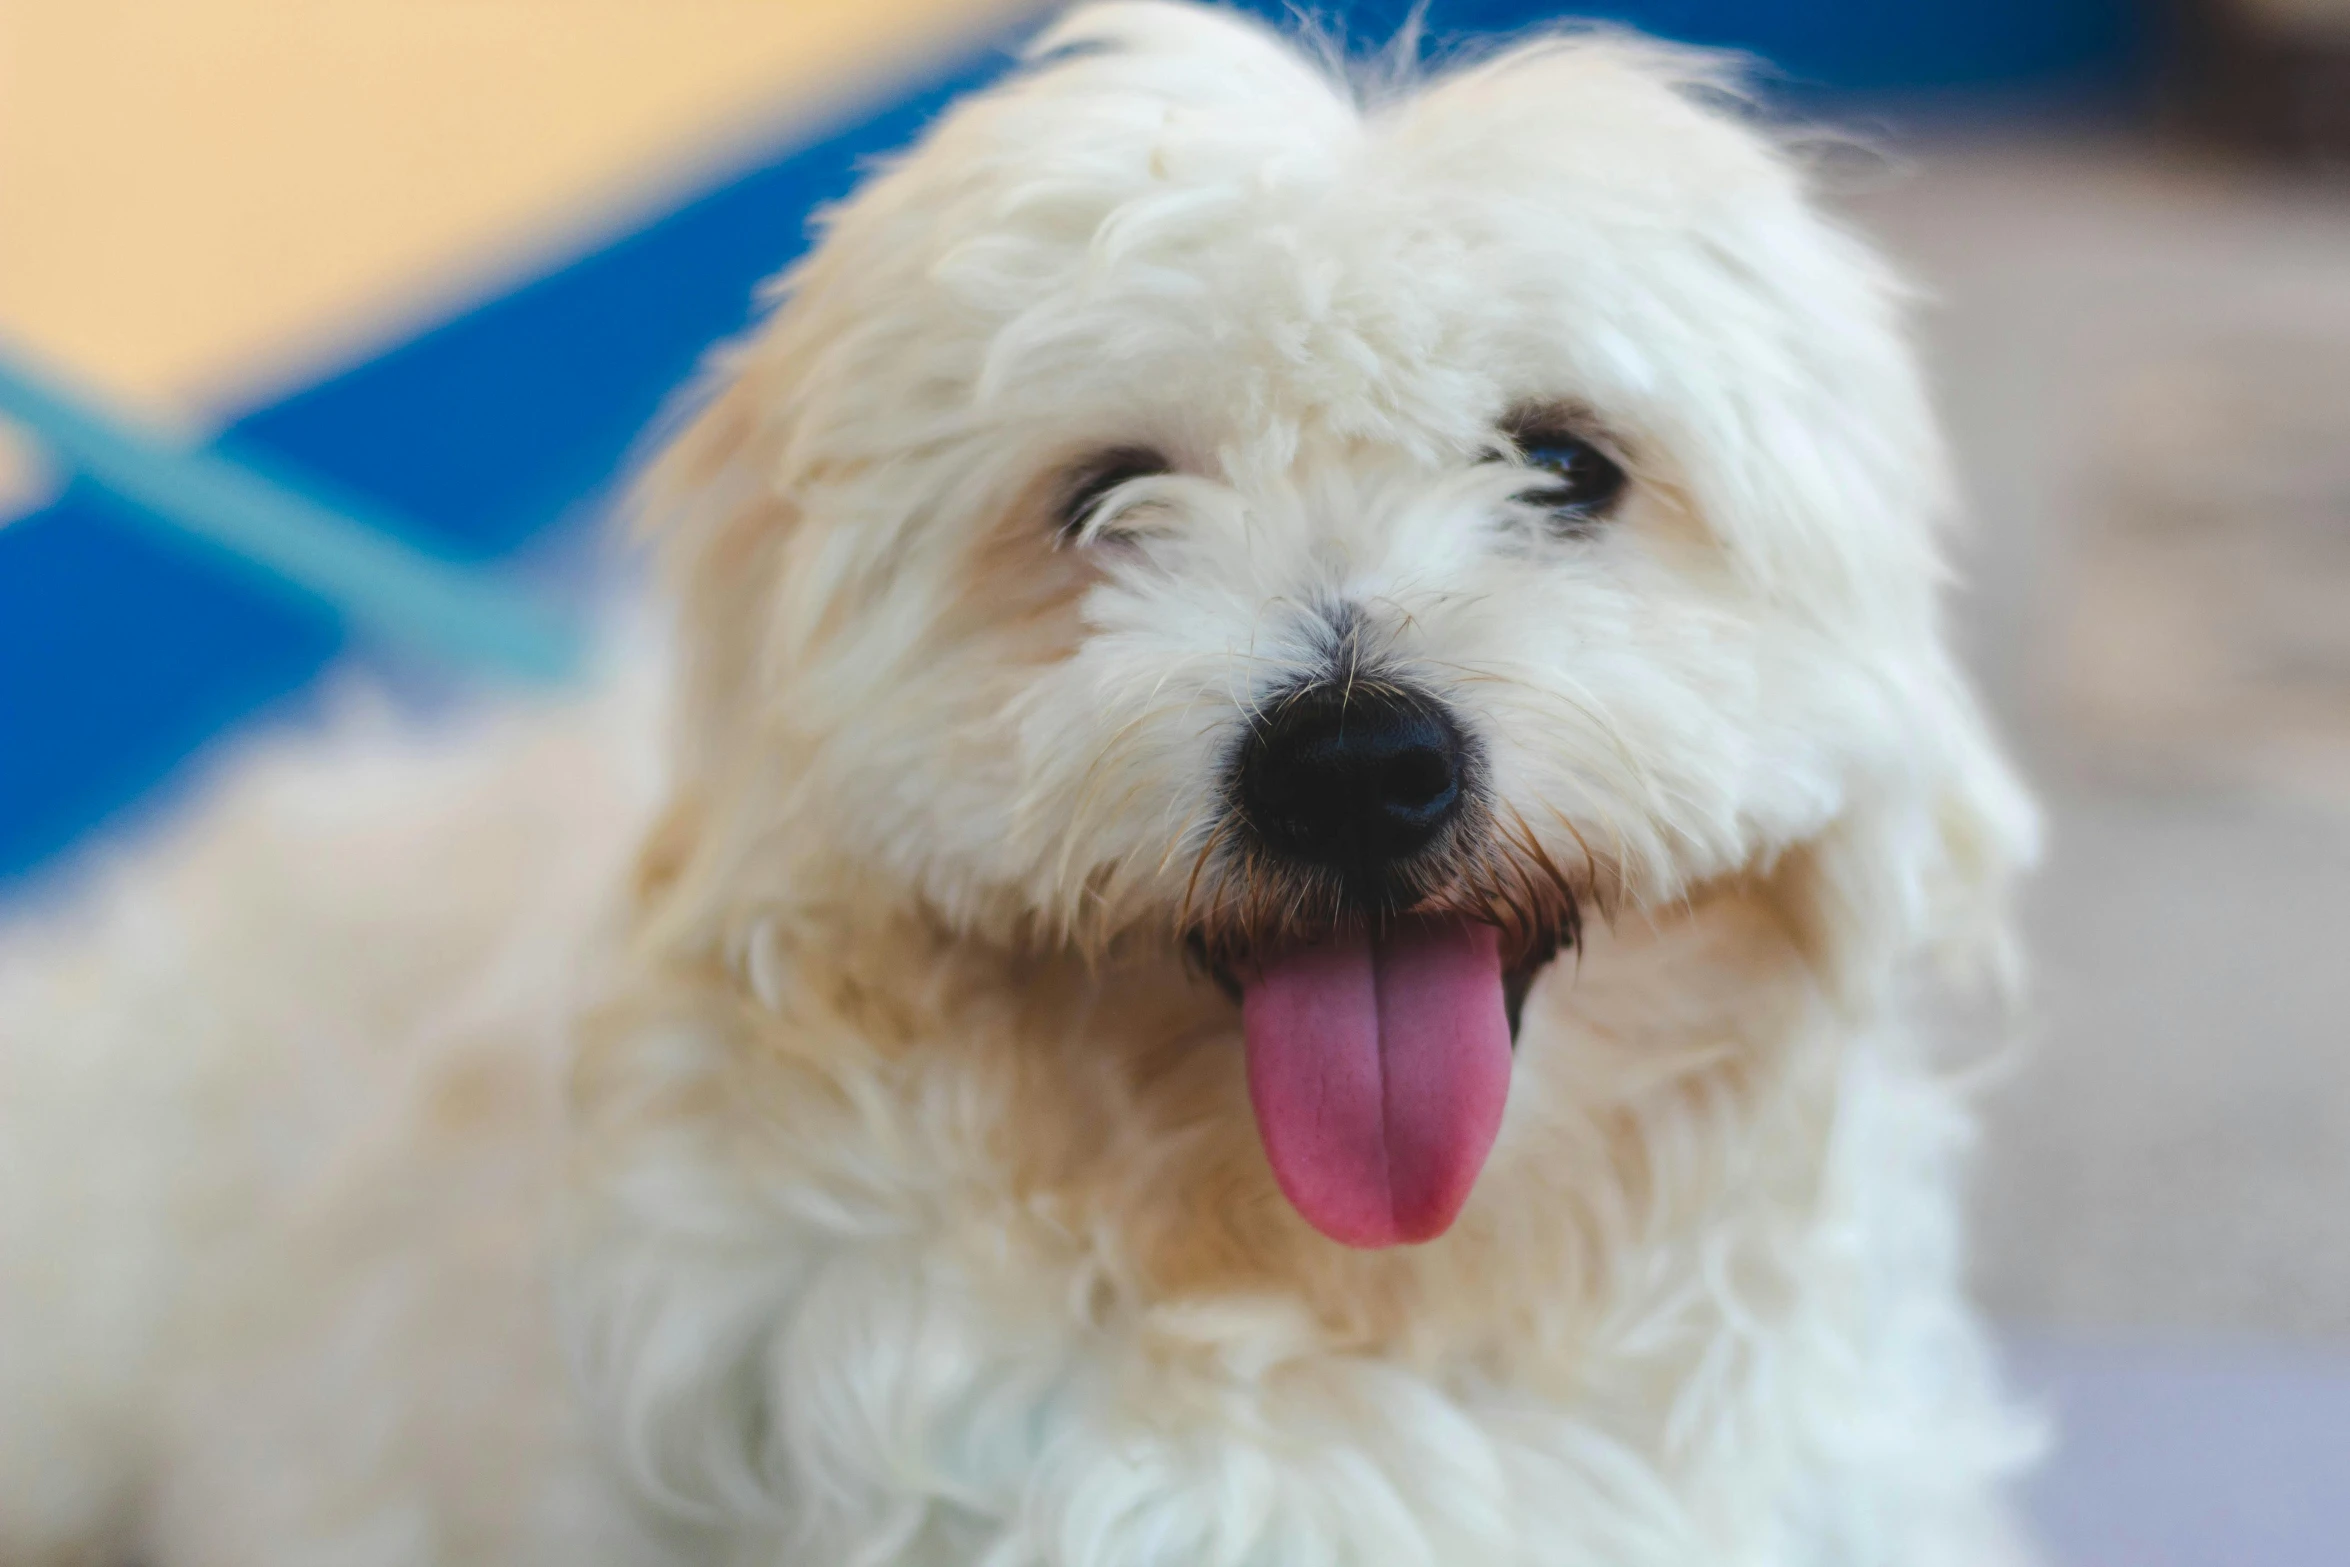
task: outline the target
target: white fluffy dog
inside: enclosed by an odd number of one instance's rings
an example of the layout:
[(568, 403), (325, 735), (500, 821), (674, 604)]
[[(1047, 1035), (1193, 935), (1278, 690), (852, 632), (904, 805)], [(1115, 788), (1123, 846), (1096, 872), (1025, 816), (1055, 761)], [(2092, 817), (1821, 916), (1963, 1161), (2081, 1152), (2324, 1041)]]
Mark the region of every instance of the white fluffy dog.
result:
[(1958, 1281), (1954, 1162), (1969, 1123), (1907, 1017), (1921, 958), (1997, 954), (2006, 881), (2031, 848), (2032, 816), (1943, 646), (1937, 602), (1941, 459), (1886, 273), (1692, 58), (1610, 35), (1547, 38), (1431, 80), (1362, 84), (1233, 15), (1150, 2), (1084, 9), (842, 208), (651, 477), (646, 505), (677, 623), (673, 664), (576, 703), (404, 738), (386, 721), (248, 759), (192, 824), (0, 956), (0, 1563), (272, 1564), (693, 1562), (836, 1567), (1984, 1567), (2014, 1558), (1996, 1489), (2031, 1441), (2002, 1403)]

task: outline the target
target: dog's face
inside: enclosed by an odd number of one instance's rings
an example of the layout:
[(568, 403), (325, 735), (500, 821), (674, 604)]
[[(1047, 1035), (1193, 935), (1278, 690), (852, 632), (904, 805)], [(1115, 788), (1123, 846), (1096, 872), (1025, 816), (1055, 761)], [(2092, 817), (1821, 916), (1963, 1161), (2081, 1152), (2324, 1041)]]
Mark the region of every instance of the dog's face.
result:
[(1845, 844), (1816, 874), (1819, 931), (1920, 933), (2021, 841), (2026, 821), (1939, 649), (1930, 522), (1941, 495), (1932, 429), (1878, 269), (1863, 248), (1810, 211), (1786, 160), (1675, 77), (1685, 63), (1619, 42), (1551, 42), (1367, 107), (1268, 34), (1216, 14), (1146, 4), (1081, 12), (1030, 75), (967, 105), (847, 206), (663, 474), (695, 667), (696, 772), (726, 861), (853, 888), (993, 941), (1180, 953), (1241, 1000), (1258, 1114), (1283, 1188), (1325, 1232), (1360, 1244), (1424, 1238), (1449, 1222), (1494, 1132), (1523, 988), (1590, 912), (1662, 908), (1706, 883)]

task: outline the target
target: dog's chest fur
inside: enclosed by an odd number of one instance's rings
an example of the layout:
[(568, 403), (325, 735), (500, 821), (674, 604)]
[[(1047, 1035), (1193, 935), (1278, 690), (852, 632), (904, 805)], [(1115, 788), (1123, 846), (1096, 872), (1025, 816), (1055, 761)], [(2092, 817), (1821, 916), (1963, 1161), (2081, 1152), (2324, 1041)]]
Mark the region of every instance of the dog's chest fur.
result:
[(571, 1297), (595, 1400), (643, 1483), (713, 1520), (754, 1559), (944, 1562), (1909, 1562), (1914, 1541), (1989, 1541), (1979, 1483), (2016, 1451), (1972, 1364), (1981, 1351), (1956, 1300), (1947, 1167), (1964, 1122), (1945, 1088), (1819, 995), (1766, 887), (1739, 883), (1662, 920), (1599, 930), (1536, 991), (1500, 1151), (1459, 1227), (1435, 1246), (1361, 1254), (1319, 1238), (1280, 1200), (1257, 1148), (1229, 1008), (1174, 964), (1086, 971), (978, 954), (917, 928), (860, 928), (840, 910), (753, 922), (727, 962), (651, 962), (625, 1001), (594, 1019), (581, 1075), (586, 1183)]

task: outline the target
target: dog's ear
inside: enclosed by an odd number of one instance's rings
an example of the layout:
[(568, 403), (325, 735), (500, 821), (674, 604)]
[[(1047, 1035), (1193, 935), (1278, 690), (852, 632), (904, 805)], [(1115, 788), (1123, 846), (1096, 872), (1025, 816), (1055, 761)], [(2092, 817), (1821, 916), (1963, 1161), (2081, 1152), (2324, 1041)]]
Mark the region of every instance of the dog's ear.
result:
[(760, 339), (722, 350), (687, 404), (672, 414), (656, 456), (636, 477), (630, 501), (636, 533), (653, 554), (671, 631), (675, 699), (669, 715), (670, 802), (642, 847), (635, 888), (640, 916), (650, 920), (696, 906), (708, 896), (702, 881), (729, 850), (727, 834), (742, 828), (712, 806), (751, 793), (738, 775), (757, 753), (747, 730), (776, 615), (776, 588), (800, 525), (800, 510), (780, 480), (787, 430), (779, 368)]
[(1847, 807), (1823, 833), (1785, 860), (1778, 876), (1800, 932), (1830, 990), (1848, 1005), (1869, 1006), (1921, 956), (1934, 962), (1948, 981), (1993, 987), (2002, 998), (2011, 998), (2021, 977), (2011, 921), (2016, 882), (2039, 856), (2039, 815), (1964, 679), (1937, 656), (1928, 675), (1903, 691), (1909, 721), (1893, 766), (1857, 784)]
[(711, 748), (745, 709), (776, 616), (775, 587), (799, 521), (799, 509), (780, 481), (786, 437), (782, 376), (763, 342), (756, 339), (723, 352), (712, 364), (693, 402), (635, 484), (632, 503), (638, 535), (652, 547), (669, 614), (677, 629), (681, 771), (690, 776), (718, 764)]

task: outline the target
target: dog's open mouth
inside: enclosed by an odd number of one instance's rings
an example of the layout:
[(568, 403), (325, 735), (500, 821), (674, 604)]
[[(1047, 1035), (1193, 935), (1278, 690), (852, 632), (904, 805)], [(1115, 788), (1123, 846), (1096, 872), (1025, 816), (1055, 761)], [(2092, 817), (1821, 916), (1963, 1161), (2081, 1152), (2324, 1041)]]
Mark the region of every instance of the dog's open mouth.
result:
[(1329, 640), (1327, 671), (1268, 693), (1237, 732), (1225, 774), (1226, 827), (1202, 838), (1179, 918), (1199, 962), (1239, 1001), (1251, 1100), (1269, 1164), (1280, 1188), (1303, 1217), (1331, 1239), (1362, 1248), (1431, 1241), (1452, 1226), (1485, 1164), (1504, 1116), (1520, 1011), (1535, 972), (1579, 932), (1579, 891), (1515, 811), (1495, 803), (1479, 738), (1449, 700), (1367, 650), (1364, 615), (1342, 603), (1310, 617)]
[(1348, 1246), (1381, 1247), (1431, 1240), (1449, 1228), (1465, 1203), (1496, 1138), (1507, 1097), (1516, 1031), (1525, 994), (1556, 944), (1506, 962), (1498, 926), (1453, 916), (1406, 916), (1378, 926), (1343, 930), (1213, 970), (1240, 1000), (1251, 1098), (1269, 1162), (1283, 1194), (1316, 1229)]

